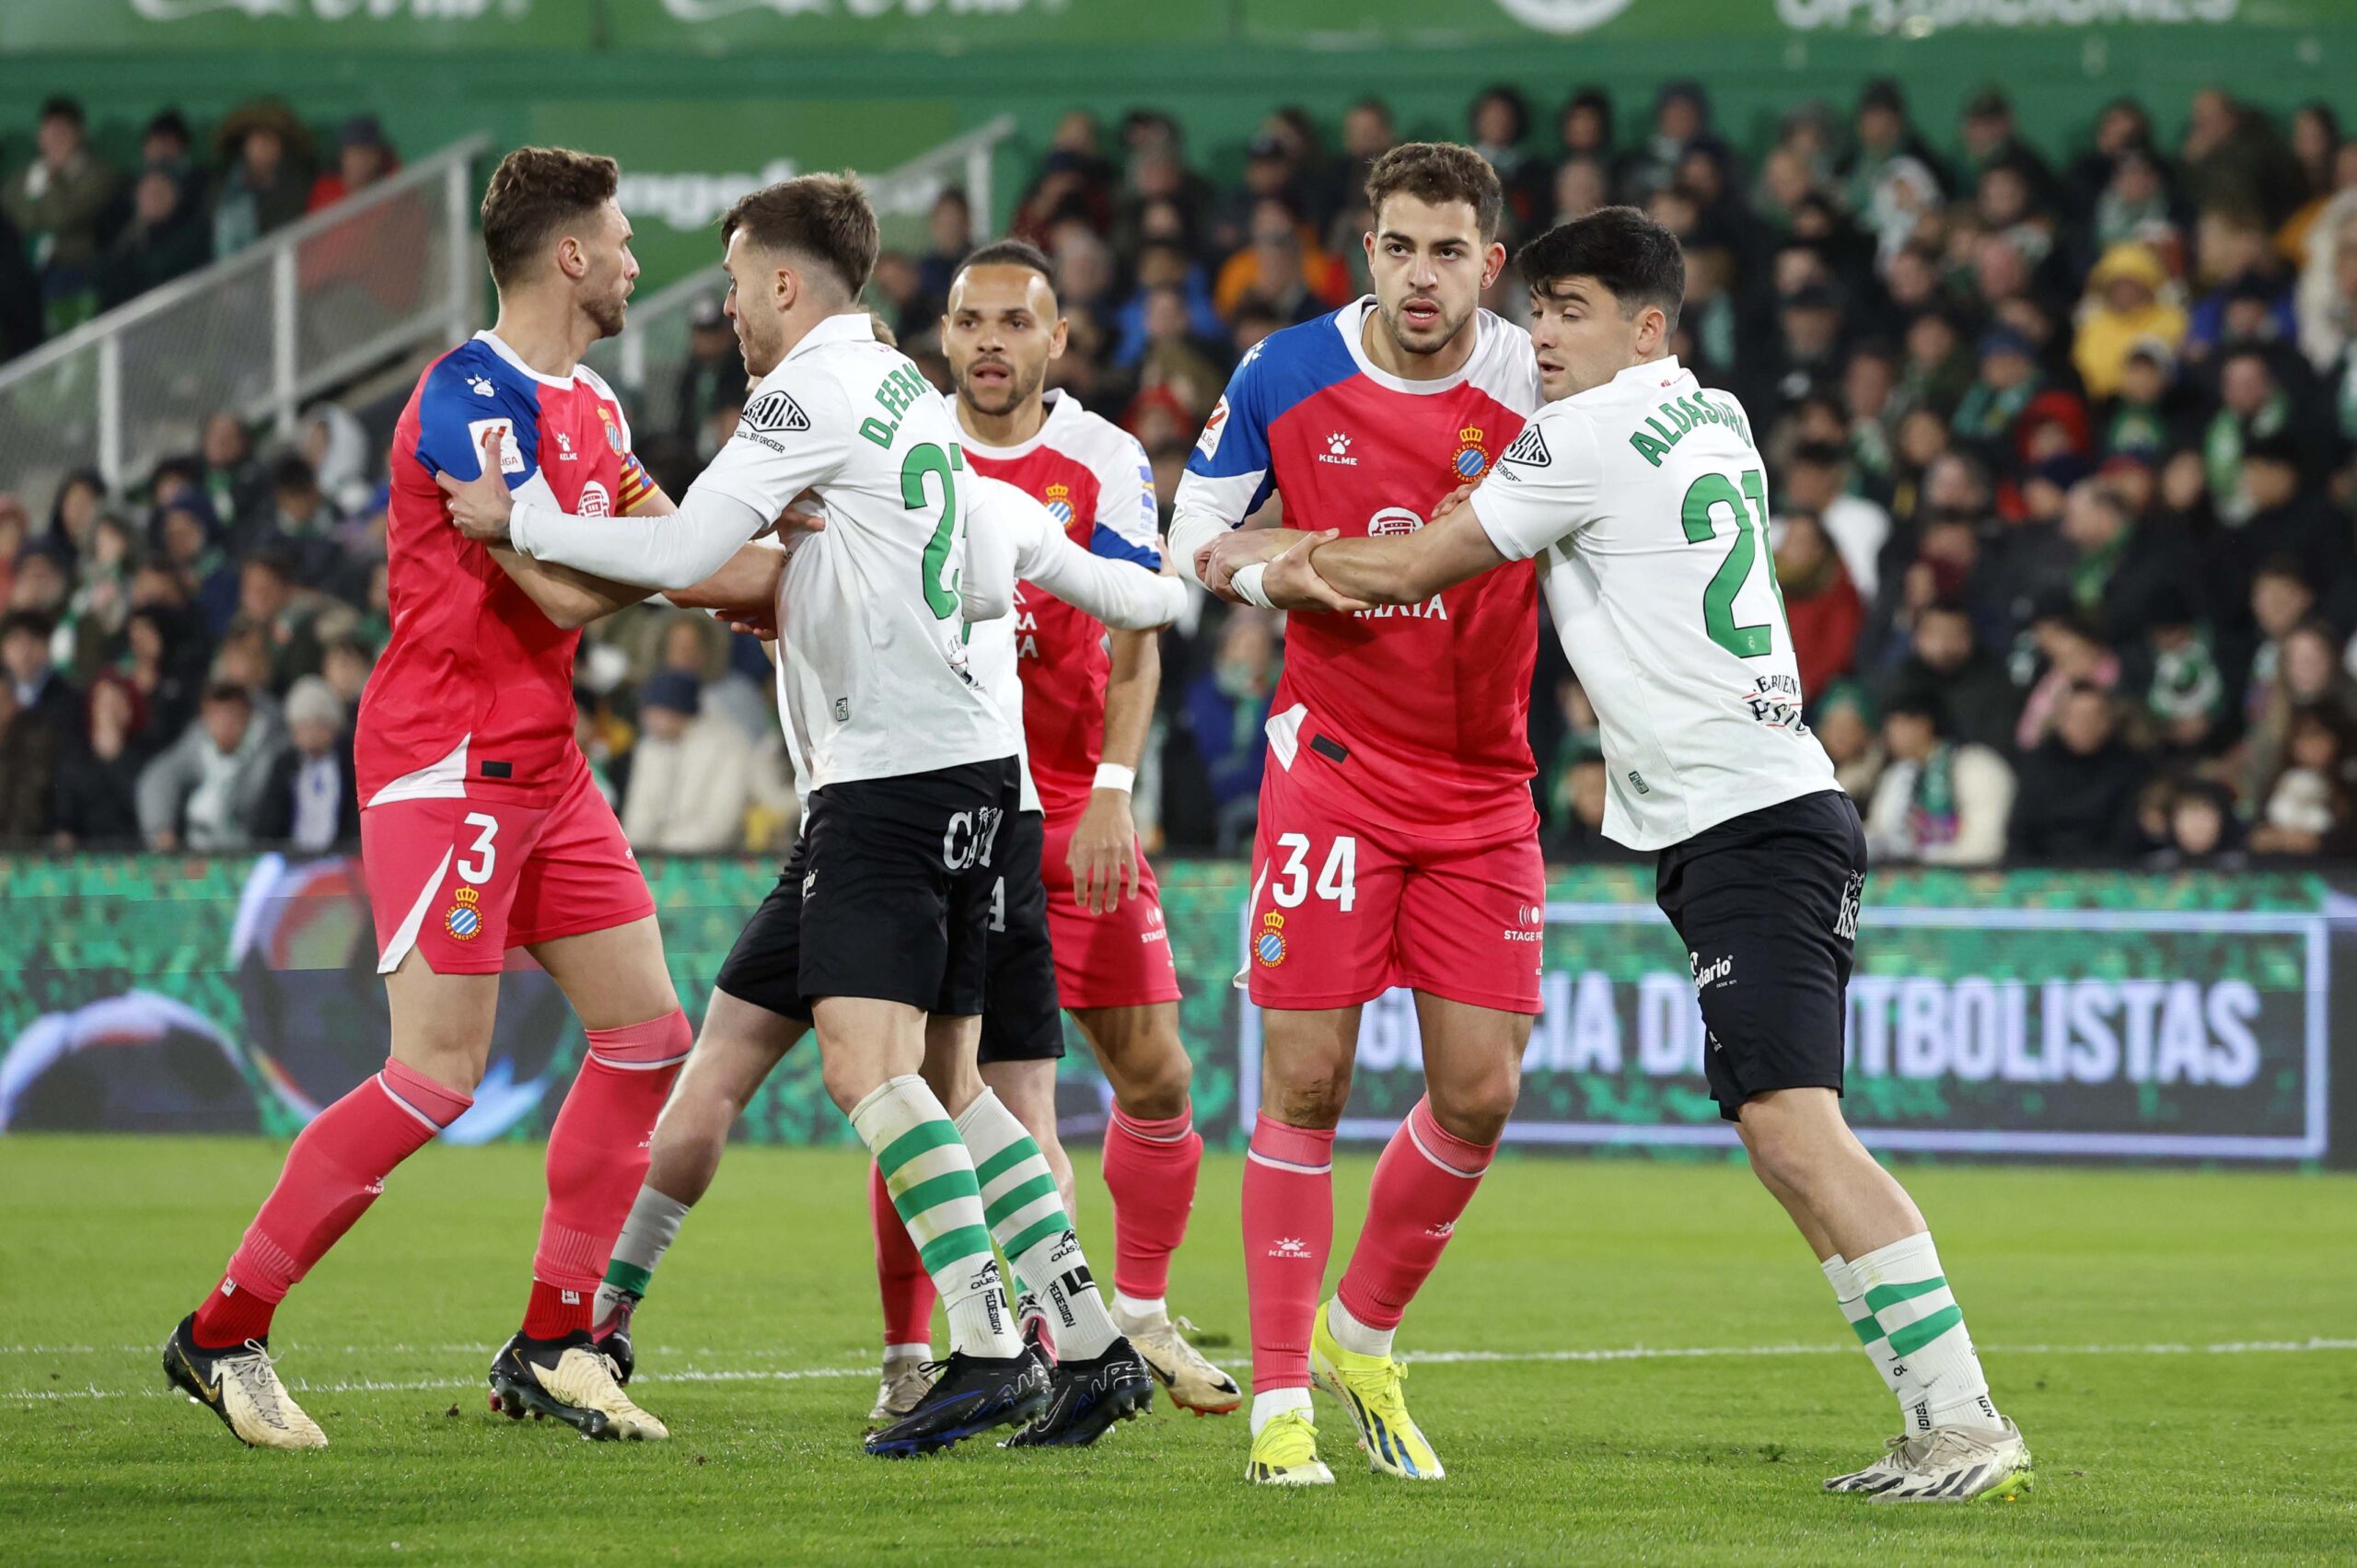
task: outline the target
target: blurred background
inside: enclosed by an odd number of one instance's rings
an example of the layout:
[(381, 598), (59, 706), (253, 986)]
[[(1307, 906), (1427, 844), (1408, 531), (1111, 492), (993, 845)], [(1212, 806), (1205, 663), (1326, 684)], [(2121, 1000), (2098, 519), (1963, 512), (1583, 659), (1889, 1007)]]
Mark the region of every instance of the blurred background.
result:
[[(1685, 239), (1690, 277), (1678, 351), (1750, 410), (1771, 463), (1777, 566), (1815, 725), (1866, 815), (1878, 864), (1852, 1004), (1852, 1110), (1870, 1144), (1941, 1155), (2357, 1163), (2336, 958), (2357, 872), (2357, 12), (2334, 0), (24, 0), (0, 10), (0, 880), (9, 961), (0, 978), (0, 1126), (288, 1132), (382, 1059), (383, 1006), (353, 845), (350, 720), (386, 633), (382, 559), (385, 447), (422, 365), (489, 318), (472, 219), (489, 167), (515, 145), (553, 142), (617, 157), (644, 272), (626, 331), (592, 356), (631, 406), (641, 456), (676, 495), (733, 428), (744, 377), (718, 302), (715, 219), (746, 189), (801, 170), (856, 168), (876, 193), (888, 244), (869, 296), (937, 383), (936, 318), (956, 261), (979, 239), (1018, 233), (1054, 254), (1073, 333), (1051, 379), (1145, 443), (1165, 504), (1232, 365), (1261, 337), (1364, 292), (1363, 172), (1393, 142), (1438, 137), (1477, 145), (1508, 190), (1507, 243), (1610, 201), (1641, 204)], [(1719, 1146), (1684, 955), (1651, 906), (1651, 868), (1600, 837), (1604, 775), (1592, 710), (1546, 633), (1530, 716), (1551, 877), (1546, 1000), (1511, 1138), (1544, 1145)], [(691, 1011), (796, 830), (761, 654), (698, 616), (643, 607), (592, 628), (579, 658), (580, 739), (647, 866)], [(1258, 1017), (1231, 984), (1281, 620), (1204, 602), (1164, 637), (1161, 708), (1135, 803), (1163, 878), (1204, 1127), (1239, 1141), (1256, 1095)], [(518, 955), (494, 1069), (461, 1136), (538, 1132), (580, 1045), (562, 1000)], [(1384, 1136), (1419, 1091), (1413, 1013), (1393, 997), (1369, 1008), (1349, 1133)], [(790, 1063), (747, 1117), (752, 1137), (836, 1141), (810, 1063)], [(1066, 1067), (1071, 1131), (1086, 1135), (1104, 1101), (1082, 1051)], [(1489, 304), (1520, 317), (1511, 267)]]

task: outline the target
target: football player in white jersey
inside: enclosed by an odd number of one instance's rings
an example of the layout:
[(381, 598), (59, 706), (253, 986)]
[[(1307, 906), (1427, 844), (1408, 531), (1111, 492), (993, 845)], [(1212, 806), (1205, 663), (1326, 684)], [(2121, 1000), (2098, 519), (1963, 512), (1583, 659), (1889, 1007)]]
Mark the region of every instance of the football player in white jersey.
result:
[[(790, 553), (778, 593), (780, 708), (797, 776), (809, 784), (809, 812), (792, 859), (719, 972), (705, 1027), (789, 1043), (795, 1021), (816, 1026), (826, 1087), (870, 1150), (948, 1310), (952, 1353), (915, 1410), (865, 1439), (868, 1453), (895, 1457), (928, 1452), (1014, 1422), (1023, 1442), (1082, 1442), (1151, 1398), (1144, 1365), (1109, 1320), (1039, 1147), (976, 1071), (996, 840), (1019, 805), (1016, 732), (969, 669), (961, 597), (970, 482), (953, 421), (907, 358), (877, 342), (857, 300), (877, 260), (877, 218), (856, 180), (815, 174), (772, 184), (740, 200), (723, 220), (728, 301), (753, 389), (735, 435), (659, 528), (642, 518), (575, 517), (515, 500), (498, 479), (445, 483), (459, 528), (540, 561), (598, 563), (610, 579), (663, 589), (710, 575), (691, 568), (770, 530), (806, 489), (815, 494), (827, 521)], [(1063, 1321), (1066, 1353), (1053, 1376), (1021, 1342), (992, 1249), (993, 1240)], [(919, 1069), (953, 1089), (938, 1097)]]
[(1660, 852), (1656, 900), (1687, 944), (1706, 1028), (1705, 1069), (1712, 1094), (1738, 1132), (1757, 1173), (1814, 1249), (1845, 1316), (1899, 1405), (1905, 1430), (1873, 1465), (1824, 1484), (1888, 1501), (1957, 1501), (2017, 1494), (2031, 1483), (2031, 1456), (2014, 1423), (1998, 1413), (1922, 1214), (1899, 1183), (1867, 1154), (1843, 1121), (1844, 1001), (1867, 862), (1860, 818), (1804, 719), (1794, 659), (1768, 546), (1765, 472), (1747, 418), (1732, 396), (1702, 389), (1666, 350), (1685, 286), (1678, 240), (1636, 209), (1618, 206), (1556, 227), (1528, 243), (1516, 260), (1531, 293), (1533, 342), (1548, 402), (1479, 485), (1446, 502), (1425, 528), (1399, 537), (1341, 540), (1322, 534), (1236, 576), (1245, 601), (1311, 610), (1414, 602), (1504, 563), (1537, 557), (1561, 640), (1597, 714), (1611, 781), (1604, 831), (1631, 848)]

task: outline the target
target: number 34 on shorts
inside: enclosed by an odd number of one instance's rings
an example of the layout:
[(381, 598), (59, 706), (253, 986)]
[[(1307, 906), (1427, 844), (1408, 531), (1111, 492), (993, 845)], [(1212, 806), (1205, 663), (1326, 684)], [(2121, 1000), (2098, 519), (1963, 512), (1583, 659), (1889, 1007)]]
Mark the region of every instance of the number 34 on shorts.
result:
[(1297, 830), (1264, 823), (1256, 843), (1254, 892), (1246, 943), (1245, 978), (1256, 1005), (1299, 1010), (1354, 1005), (1399, 985), (1508, 1012), (1537, 1012), (1545, 875), (1534, 835), (1503, 843), (1466, 846), (1396, 842), (1379, 831)]

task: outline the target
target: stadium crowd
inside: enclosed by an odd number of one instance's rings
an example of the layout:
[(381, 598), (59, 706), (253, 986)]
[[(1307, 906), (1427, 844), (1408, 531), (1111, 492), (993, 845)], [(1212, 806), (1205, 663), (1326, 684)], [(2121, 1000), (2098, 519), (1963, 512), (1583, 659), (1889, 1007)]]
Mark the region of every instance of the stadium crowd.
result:
[[(2193, 97), (2180, 134), (2164, 140), (2142, 104), (2111, 103), (2072, 148), (2033, 146), (1999, 89), (1972, 96), (1953, 137), (1917, 124), (1895, 85), (1873, 83), (1848, 111), (1798, 105), (1751, 157), (1715, 125), (1707, 91), (1680, 82), (1637, 110), (1589, 87), (1541, 122), (1515, 89), (1483, 92), (1455, 128), (1498, 168), (1508, 195), (1506, 244), (1611, 201), (1641, 204), (1685, 240), (1689, 273), (1677, 352), (1751, 411), (1774, 475), (1776, 567), (1816, 726), (1887, 860), (2211, 865), (2357, 849), (2357, 147), (2322, 104), (2278, 120), (2212, 89)], [(0, 497), (0, 835), (69, 842), (322, 846), (351, 834), (350, 715), (385, 629), (380, 447), (333, 405), (313, 412), (296, 449), (265, 457), (226, 414), (128, 506), (81, 475), (40, 510)], [(1215, 183), (1164, 114), (1065, 118), (1017, 203), (1011, 227), (1055, 257), (1071, 345), (1051, 379), (1141, 437), (1167, 509), (1191, 444), (1237, 359), (1263, 337), (1364, 293), (1363, 174), (1403, 132), (1379, 99), (1346, 112), (1336, 147), (1302, 110), (1277, 109), (1250, 138), (1237, 183)], [(636, 843), (675, 851), (772, 848), (792, 836), (795, 807), (758, 650), (701, 618), (651, 607), (593, 627), (581, 655), (582, 739)], [(1164, 640), (1163, 725), (1138, 805), (1166, 844), (1230, 852), (1248, 841), (1283, 630), (1275, 619), (1203, 603)], [(1572, 859), (1621, 854), (1600, 835), (1605, 781), (1594, 715), (1549, 634), (1531, 707), (1550, 853)], [(34, 168), (9, 174), (5, 193), (45, 306), (100, 282), (125, 233), (56, 216), (82, 157), (78, 110), (50, 106)], [(733, 426), (744, 383), (732, 331), (714, 308), (697, 317), (669, 429), (637, 432), (649, 469), (677, 494)], [(924, 250), (884, 256), (869, 296), (929, 376), (946, 386), (935, 326), (954, 268), (979, 233), (956, 190), (935, 204)], [(287, 219), (287, 184), (239, 153), (206, 188), (215, 249)], [(188, 128), (172, 114), (136, 187), (140, 210), (164, 203), (157, 168), (187, 168)], [(345, 182), (391, 160), (366, 121), (345, 127)], [(1487, 303), (1523, 314), (1511, 267)]]

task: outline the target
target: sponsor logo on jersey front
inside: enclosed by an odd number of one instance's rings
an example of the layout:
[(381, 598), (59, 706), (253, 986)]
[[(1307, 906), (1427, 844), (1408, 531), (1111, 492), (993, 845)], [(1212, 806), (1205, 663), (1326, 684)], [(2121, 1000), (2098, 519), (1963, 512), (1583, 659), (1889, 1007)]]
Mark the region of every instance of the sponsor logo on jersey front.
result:
[(1460, 447), (1451, 460), (1451, 469), (1461, 482), (1477, 480), (1489, 469), (1491, 459), (1483, 445), (1486, 434), (1480, 426), (1467, 426), (1458, 432)]
[(480, 894), (474, 887), (461, 886), (454, 893), (452, 906), (444, 913), (445, 929), (453, 939), (464, 942), (473, 940), (482, 933), (482, 920), (479, 907)]
[(603, 517), (612, 516), (610, 494), (600, 482), (591, 480), (584, 483), (575, 507), (575, 514), (582, 517)]
[(1424, 526), (1424, 519), (1413, 511), (1405, 507), (1388, 506), (1380, 509), (1370, 517), (1366, 530), (1370, 538), (1398, 537), (1414, 533)]
[(750, 433), (773, 434), (802, 432), (811, 428), (809, 418), (790, 396), (782, 391), (773, 391), (759, 396), (746, 406), (740, 417), (740, 426)]

